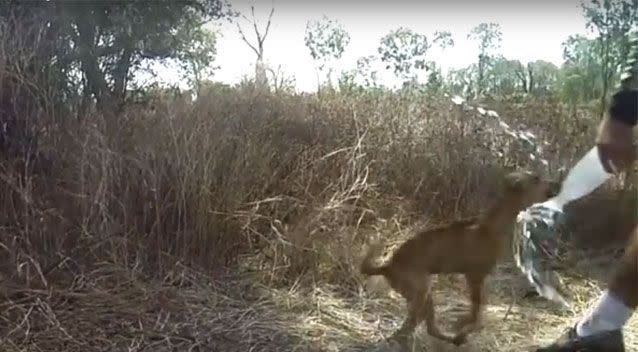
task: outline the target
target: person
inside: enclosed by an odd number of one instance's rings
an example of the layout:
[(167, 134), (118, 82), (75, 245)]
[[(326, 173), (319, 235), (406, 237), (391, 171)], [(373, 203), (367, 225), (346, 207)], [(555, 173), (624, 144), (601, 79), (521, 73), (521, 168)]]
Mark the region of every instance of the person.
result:
[[(584, 157), (570, 172), (563, 182), (558, 201), (551, 202), (553, 207), (559, 210), (569, 201), (582, 197), (595, 189), (611, 175), (630, 168), (637, 159), (637, 149), (633, 142), (633, 130), (637, 123), (638, 115), (638, 32), (630, 34), (632, 50), (628, 64), (621, 77), (620, 86), (613, 95), (606, 115), (599, 128), (594, 147), (589, 155), (597, 156), (590, 158)], [(607, 288), (592, 309), (574, 325), (567, 328), (564, 333), (548, 345), (538, 348), (535, 352), (591, 352), (598, 351), (625, 352), (622, 329), (630, 318), (638, 305), (638, 225), (631, 234), (620, 262), (612, 276)], [(596, 168), (602, 170), (596, 176)]]

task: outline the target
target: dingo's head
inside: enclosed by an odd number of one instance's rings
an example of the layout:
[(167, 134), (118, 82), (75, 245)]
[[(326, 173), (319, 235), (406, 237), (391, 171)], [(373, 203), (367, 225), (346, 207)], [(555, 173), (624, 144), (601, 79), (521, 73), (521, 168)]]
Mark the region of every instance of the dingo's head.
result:
[(557, 194), (560, 184), (544, 179), (536, 173), (525, 171), (518, 171), (507, 174), (505, 178), (505, 189), (507, 194), (518, 196), (517, 198), (520, 199), (521, 206), (526, 207), (545, 201)]

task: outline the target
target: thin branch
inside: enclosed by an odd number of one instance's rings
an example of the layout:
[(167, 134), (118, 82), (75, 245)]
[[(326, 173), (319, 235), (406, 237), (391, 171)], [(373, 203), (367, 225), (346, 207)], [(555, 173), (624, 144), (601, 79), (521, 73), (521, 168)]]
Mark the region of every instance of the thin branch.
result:
[(257, 26), (257, 22), (254, 10), (254, 6), (251, 6), (251, 8), (252, 20), (255, 33), (257, 37), (259, 47), (261, 48), (261, 47), (263, 43), (262, 37), (261, 37)]
[(263, 42), (266, 38), (268, 34), (270, 26), (271, 26), (271, 22), (275, 9), (273, 6), (272, 8), (268, 18), (268, 22), (266, 28), (262, 41), (262, 45), (263, 43)]
[(256, 54), (259, 58), (260, 54), (259, 51), (252, 45), (246, 37), (238, 22), (237, 24), (237, 27), (242, 39)]

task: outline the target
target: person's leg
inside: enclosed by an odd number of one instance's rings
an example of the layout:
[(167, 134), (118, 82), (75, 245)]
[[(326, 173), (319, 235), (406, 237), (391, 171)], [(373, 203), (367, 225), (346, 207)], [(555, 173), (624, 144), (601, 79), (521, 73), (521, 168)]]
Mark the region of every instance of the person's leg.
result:
[(578, 352), (597, 351), (624, 352), (622, 329), (631, 316), (638, 305), (638, 225), (632, 233), (618, 268), (613, 275), (608, 287), (596, 305), (576, 326), (571, 328), (551, 345), (537, 350), (537, 352)]
[(609, 290), (623, 302), (626, 306), (635, 310), (638, 305), (638, 225), (634, 230), (629, 246), (626, 249), (619, 269), (615, 274), (609, 286)]
[(621, 260), (620, 265), (614, 274), (607, 289), (591, 312), (578, 323), (577, 327), (577, 332), (579, 336), (586, 336), (595, 334), (600, 332), (621, 329), (629, 319), (638, 305), (638, 226), (634, 231), (631, 237), (630, 242)]

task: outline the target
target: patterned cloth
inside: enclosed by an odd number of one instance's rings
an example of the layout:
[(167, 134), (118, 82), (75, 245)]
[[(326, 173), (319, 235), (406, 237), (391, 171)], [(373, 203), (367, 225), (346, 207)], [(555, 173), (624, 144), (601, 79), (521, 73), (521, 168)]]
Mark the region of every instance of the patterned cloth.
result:
[(520, 213), (517, 219), (513, 244), (514, 257), (518, 267), (526, 276), (528, 280), (541, 296), (570, 308), (570, 305), (562, 292), (559, 279), (553, 267), (559, 260), (565, 249), (562, 244), (566, 242), (568, 233), (565, 223), (566, 215), (562, 212), (540, 206), (534, 206)]

